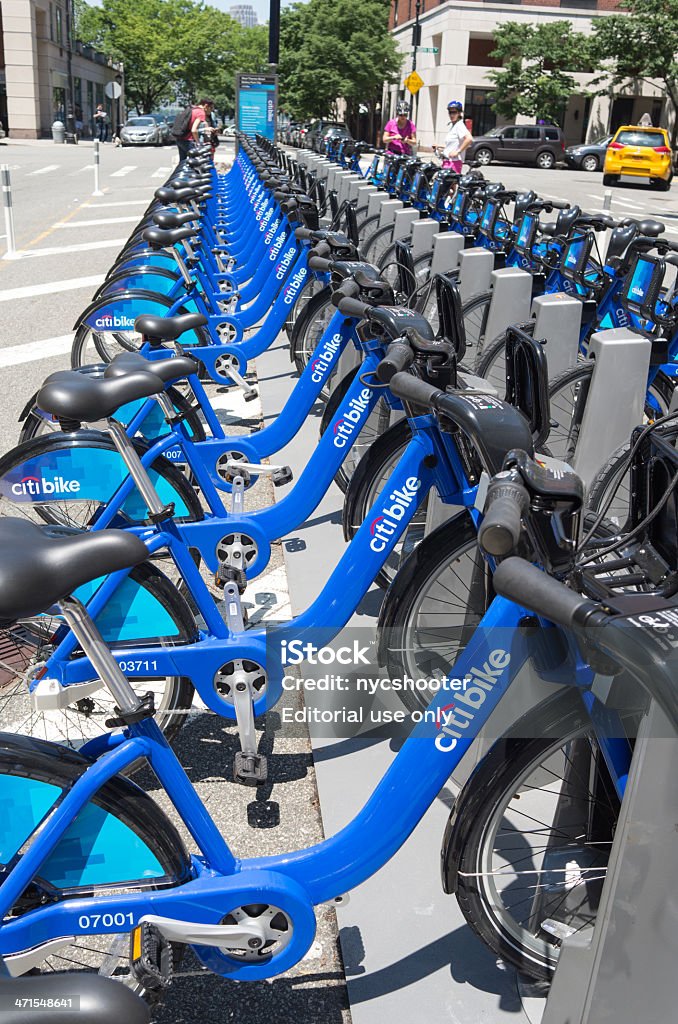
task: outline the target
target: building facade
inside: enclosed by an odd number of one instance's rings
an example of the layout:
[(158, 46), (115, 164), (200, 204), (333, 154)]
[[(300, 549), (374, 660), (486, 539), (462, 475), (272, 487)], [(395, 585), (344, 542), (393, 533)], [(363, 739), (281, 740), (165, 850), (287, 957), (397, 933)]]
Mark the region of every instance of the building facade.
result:
[[(465, 115), (472, 123), (471, 131), (477, 136), (506, 121), (492, 111), (493, 86), (487, 72), (501, 64), (489, 56), (493, 46), (493, 32), (500, 25), (510, 21), (530, 23), (561, 20), (570, 21), (576, 31), (590, 34), (595, 17), (603, 17), (617, 9), (617, 0), (492, 0), (424, 0), (420, 3), (421, 47), (438, 50), (434, 53), (417, 52), (417, 70), (425, 84), (417, 95), (415, 107), (418, 139), (425, 149), (440, 143), (447, 129), (447, 103), (454, 98), (463, 101)], [(586, 91), (594, 74), (575, 73), (576, 89), (565, 108), (562, 125), (568, 145), (600, 137), (624, 123), (636, 123), (643, 113), (649, 113), (655, 125), (666, 126), (665, 98), (659, 85), (639, 83), (625, 91), (590, 97)], [(390, 28), (404, 55), (402, 77), (412, 68), (412, 31), (416, 15), (416, 0), (392, 0)], [(401, 83), (386, 90), (384, 112), (388, 116), (399, 98), (409, 98)], [(517, 117), (518, 122), (529, 123), (533, 118)]]
[(244, 27), (249, 28), (256, 27), (258, 23), (257, 15), (252, 5), (246, 4), (239, 4), (230, 6), (229, 11), (230, 16)]
[[(0, 120), (11, 138), (38, 138), (51, 136), (51, 125), (56, 119), (66, 123), (69, 96), (68, 57), (70, 13), (66, 6), (72, 0), (0, 0)], [(74, 115), (80, 137), (92, 137), (94, 111), (100, 102), (108, 112), (110, 125), (115, 129), (118, 113), (124, 106), (107, 97), (104, 90), (108, 82), (122, 80), (122, 68), (113, 64), (101, 53), (75, 42), (71, 54)]]

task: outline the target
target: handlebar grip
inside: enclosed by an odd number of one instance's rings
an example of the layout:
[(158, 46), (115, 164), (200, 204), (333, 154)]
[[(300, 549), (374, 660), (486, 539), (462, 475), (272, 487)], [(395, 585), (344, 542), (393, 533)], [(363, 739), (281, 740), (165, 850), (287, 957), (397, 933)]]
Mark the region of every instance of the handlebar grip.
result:
[(407, 370), (412, 364), (414, 360), (414, 353), (408, 344), (397, 341), (389, 345), (385, 356), (380, 362), (376, 370), (376, 375), (380, 381), (389, 384), (395, 374)]
[(309, 229), (304, 227), (300, 227), (295, 229), (294, 234), (297, 240), (301, 241), (312, 240), (313, 238), (313, 232)]
[(397, 372), (390, 380), (390, 388), (393, 394), (407, 402), (420, 406), (431, 409), (435, 398), (443, 393), (440, 389), (406, 372)]
[(308, 262), (309, 268), (320, 272), (329, 272), (332, 265), (332, 261), (317, 255), (309, 257)]
[(340, 292), (335, 292), (332, 297), (332, 301), (339, 311), (346, 316), (351, 317), (364, 318), (367, 312), (371, 307), (367, 304), (353, 297), (344, 295)]
[(523, 559), (516, 557), (509, 557), (496, 568), (493, 577), (493, 585), (496, 593), (536, 612), (557, 624), (570, 629), (577, 623), (581, 623), (587, 610), (597, 610), (598, 606), (586, 598), (574, 592), (563, 584)]
[(529, 494), (522, 484), (509, 480), (495, 479), (489, 485), (486, 501), (484, 517), (479, 529), (478, 538), (479, 545), (487, 554), (497, 557), (504, 557), (516, 548), (521, 534), (521, 517), (529, 505)]
[(555, 209), (565, 210), (569, 209), (571, 204), (569, 202), (562, 200), (550, 200), (548, 205)]

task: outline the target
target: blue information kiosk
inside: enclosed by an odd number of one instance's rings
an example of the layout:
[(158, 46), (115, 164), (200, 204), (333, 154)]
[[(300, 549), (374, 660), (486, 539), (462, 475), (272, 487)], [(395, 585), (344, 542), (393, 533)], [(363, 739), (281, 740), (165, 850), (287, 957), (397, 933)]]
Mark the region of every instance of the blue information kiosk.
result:
[(271, 74), (254, 75), (241, 73), (236, 76), (236, 117), (238, 130), (250, 136), (260, 134), (274, 142), (275, 136), (277, 109), (277, 75)]

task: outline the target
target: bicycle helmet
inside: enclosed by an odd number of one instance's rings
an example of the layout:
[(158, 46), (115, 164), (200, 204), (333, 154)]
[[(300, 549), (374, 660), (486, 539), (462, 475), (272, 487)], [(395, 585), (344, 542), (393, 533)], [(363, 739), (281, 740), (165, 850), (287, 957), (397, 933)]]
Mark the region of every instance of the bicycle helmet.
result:
[(461, 101), (455, 100), (451, 100), (447, 105), (448, 111), (453, 109), (461, 113), (463, 110), (463, 105)]
[(396, 109), (396, 116), (409, 115), (409, 106), (407, 102), (402, 101), (397, 104)]

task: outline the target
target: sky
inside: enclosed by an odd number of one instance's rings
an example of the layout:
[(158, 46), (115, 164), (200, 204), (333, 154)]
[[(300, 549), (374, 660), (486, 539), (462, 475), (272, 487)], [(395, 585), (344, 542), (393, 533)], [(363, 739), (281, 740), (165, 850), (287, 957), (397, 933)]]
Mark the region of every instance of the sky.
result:
[[(260, 24), (269, 21), (269, 0), (205, 0), (209, 4), (225, 11), (228, 13), (230, 7), (237, 3), (250, 3), (254, 8)], [(289, 6), (292, 0), (281, 0), (281, 7)]]

